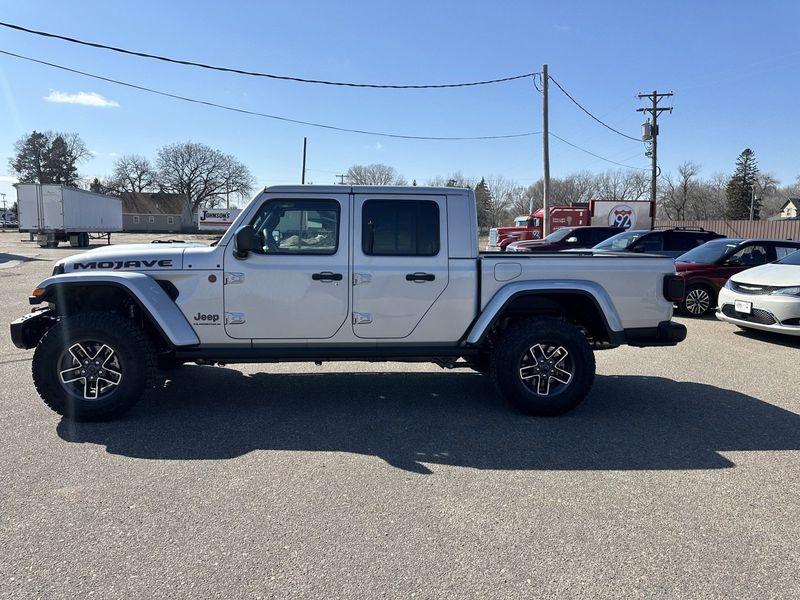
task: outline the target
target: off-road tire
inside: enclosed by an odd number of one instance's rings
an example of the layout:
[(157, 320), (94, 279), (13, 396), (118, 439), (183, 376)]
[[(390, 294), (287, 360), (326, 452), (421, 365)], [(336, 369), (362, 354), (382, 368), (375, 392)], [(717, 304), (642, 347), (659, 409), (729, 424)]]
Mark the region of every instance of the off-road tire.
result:
[[(155, 348), (144, 332), (130, 321), (114, 313), (93, 312), (64, 317), (43, 336), (35, 350), (32, 365), (34, 385), (46, 404), (57, 413), (74, 421), (103, 421), (118, 417), (155, 389), (157, 380)], [(93, 391), (86, 377), (81, 377), (81, 363), (75, 356), (90, 357), (92, 352), (97, 360), (92, 372), (109, 378), (111, 373), (119, 373), (118, 383), (104, 379), (105, 390), (100, 387), (101, 376), (94, 382), (96, 399), (86, 399)], [(73, 377), (74, 381), (64, 383), (64, 379)], [(104, 344), (109, 350), (101, 351)]]
[(699, 318), (708, 314), (716, 307), (716, 295), (710, 287), (702, 284), (689, 285), (685, 291), (684, 298), (680, 304), (680, 309), (682, 313), (691, 317)]
[(556, 416), (566, 413), (582, 402), (590, 390), (595, 374), (595, 359), (588, 340), (575, 326), (566, 320), (552, 317), (534, 317), (513, 324), (495, 341), (491, 367), (491, 375), (500, 393), (516, 408), (526, 414), (536, 416)]

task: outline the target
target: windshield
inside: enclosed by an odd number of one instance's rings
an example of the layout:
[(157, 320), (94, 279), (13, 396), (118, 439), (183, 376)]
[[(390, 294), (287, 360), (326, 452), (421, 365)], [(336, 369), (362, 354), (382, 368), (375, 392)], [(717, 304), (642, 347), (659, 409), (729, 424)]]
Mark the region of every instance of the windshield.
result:
[(611, 237), (593, 247), (593, 249), (604, 250), (623, 250), (627, 248), (635, 241), (650, 232), (647, 230), (640, 231), (629, 231), (618, 234)]
[(546, 240), (549, 242), (556, 242), (560, 241), (568, 236), (573, 230), (570, 228), (561, 228), (551, 233), (544, 238)]
[(729, 251), (737, 247), (743, 240), (737, 239), (721, 239), (707, 242), (683, 254), (676, 259), (677, 262), (692, 263), (714, 263)]
[(784, 264), (800, 266), (800, 249), (788, 255), (781, 259), (775, 262), (779, 264)]

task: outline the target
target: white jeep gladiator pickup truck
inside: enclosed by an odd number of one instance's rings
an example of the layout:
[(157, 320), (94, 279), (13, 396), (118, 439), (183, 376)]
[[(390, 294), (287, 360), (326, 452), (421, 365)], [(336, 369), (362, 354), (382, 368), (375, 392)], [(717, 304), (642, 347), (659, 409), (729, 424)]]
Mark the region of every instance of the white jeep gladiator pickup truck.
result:
[(532, 255), (479, 254), (474, 193), (463, 188), (283, 186), (268, 188), (256, 196), (216, 244), (162, 243), (108, 246), (58, 260), (51, 277), (38, 284), (29, 299), (35, 311), (11, 323), (12, 340), (19, 348), (35, 348), (31, 370), (38, 392), (53, 410), (74, 420), (101, 420), (116, 417), (157, 386), (159, 367), (190, 362), (201, 364), (294, 361), (431, 361), (445, 368), (469, 367), (492, 376), (500, 392), (518, 409), (532, 415), (558, 415), (576, 406), (587, 394), (595, 376), (594, 350), (626, 344), (640, 347), (674, 345), (686, 338), (686, 327), (670, 321), (674, 302), (684, 293), (672, 259), (635, 254), (591, 253)]

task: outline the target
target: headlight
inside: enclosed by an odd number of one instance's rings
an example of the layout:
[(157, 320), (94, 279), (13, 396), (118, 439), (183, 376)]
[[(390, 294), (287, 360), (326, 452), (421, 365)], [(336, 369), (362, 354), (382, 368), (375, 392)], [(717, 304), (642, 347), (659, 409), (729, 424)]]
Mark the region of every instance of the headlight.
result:
[(800, 286), (791, 287), (781, 288), (772, 292), (771, 295), (792, 296), (796, 296), (800, 297)]
[(728, 279), (725, 284), (724, 287), (724, 288), (729, 289), (734, 289), (733, 287), (733, 283), (731, 279)]

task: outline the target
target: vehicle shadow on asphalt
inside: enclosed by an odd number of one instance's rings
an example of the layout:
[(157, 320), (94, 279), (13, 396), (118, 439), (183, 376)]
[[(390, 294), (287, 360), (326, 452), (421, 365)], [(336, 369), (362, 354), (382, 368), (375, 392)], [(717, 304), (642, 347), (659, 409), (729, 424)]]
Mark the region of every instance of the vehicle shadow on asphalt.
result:
[(22, 255), (7, 253), (0, 252), (0, 266), (4, 263), (14, 262), (41, 261), (47, 262), (52, 259), (46, 258), (40, 258)]
[(733, 332), (735, 335), (780, 346), (800, 349), (800, 337), (795, 337), (789, 335), (757, 330), (741, 330)]
[(139, 404), (119, 422), (81, 424), (62, 419), (56, 430), (68, 442), (102, 444), (112, 454), (152, 460), (230, 459), (257, 450), (348, 452), (379, 457), (395, 467), (418, 473), (431, 473), (426, 463), (502, 470), (643, 470), (728, 468), (735, 466), (721, 451), (800, 450), (800, 415), (737, 392), (703, 384), (640, 376), (598, 376), (589, 398), (577, 409), (559, 418), (530, 418), (515, 412), (498, 397), (488, 378), (474, 373), (397, 373), (244, 374), (231, 368), (183, 366), (153, 399)]

